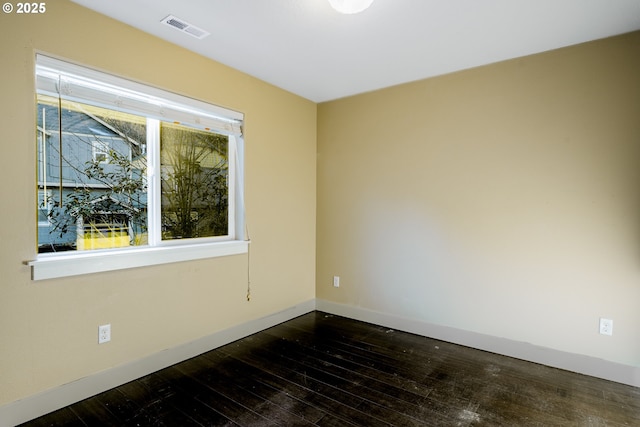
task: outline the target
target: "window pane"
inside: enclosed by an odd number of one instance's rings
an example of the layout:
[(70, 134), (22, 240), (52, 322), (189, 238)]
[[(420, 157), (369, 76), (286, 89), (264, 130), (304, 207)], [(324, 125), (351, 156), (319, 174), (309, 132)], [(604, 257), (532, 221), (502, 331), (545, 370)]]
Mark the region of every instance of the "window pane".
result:
[(38, 226), (49, 226), (49, 213), (51, 206), (52, 194), (49, 189), (46, 194), (44, 190), (38, 190)]
[(225, 236), (229, 235), (228, 208), (229, 192), (228, 179), (229, 167), (228, 162), (229, 140), (226, 136), (181, 125), (162, 122), (160, 136), (161, 182), (161, 220), (163, 240)]
[(73, 102), (63, 101), (44, 95), (38, 95), (37, 107), (38, 175), (39, 198), (38, 247), (40, 253), (74, 250), (101, 249), (146, 244), (147, 227), (146, 136), (146, 118), (116, 111)]

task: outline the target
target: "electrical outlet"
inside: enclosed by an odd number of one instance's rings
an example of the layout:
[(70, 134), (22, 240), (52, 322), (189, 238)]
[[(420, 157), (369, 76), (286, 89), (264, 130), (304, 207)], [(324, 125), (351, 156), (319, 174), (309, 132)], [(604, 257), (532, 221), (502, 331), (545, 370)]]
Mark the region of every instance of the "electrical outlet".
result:
[(611, 336), (613, 331), (612, 332), (613, 326), (613, 320), (610, 319), (600, 318), (599, 329), (599, 333), (604, 335), (608, 335)]
[(333, 279), (333, 286), (337, 288), (338, 287), (340, 286), (340, 277), (338, 276), (334, 276)]
[(108, 324), (107, 325), (103, 325), (99, 326), (99, 332), (98, 343), (100, 344), (108, 342), (111, 340), (111, 326), (112, 325)]

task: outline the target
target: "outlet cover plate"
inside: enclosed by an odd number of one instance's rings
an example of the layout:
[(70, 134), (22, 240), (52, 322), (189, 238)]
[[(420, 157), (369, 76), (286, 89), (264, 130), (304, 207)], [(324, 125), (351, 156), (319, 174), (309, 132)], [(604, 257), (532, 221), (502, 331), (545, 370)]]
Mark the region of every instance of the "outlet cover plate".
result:
[(101, 344), (105, 343), (110, 341), (111, 337), (111, 326), (112, 325), (108, 324), (107, 325), (103, 325), (99, 326), (99, 332), (98, 343)]
[(599, 329), (600, 334), (612, 336), (613, 323), (613, 320), (610, 319), (600, 318)]

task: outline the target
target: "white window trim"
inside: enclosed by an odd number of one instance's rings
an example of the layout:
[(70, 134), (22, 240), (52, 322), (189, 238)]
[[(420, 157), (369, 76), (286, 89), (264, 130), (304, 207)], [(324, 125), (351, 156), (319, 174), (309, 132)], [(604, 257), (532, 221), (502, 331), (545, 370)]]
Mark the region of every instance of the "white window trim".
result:
[[(193, 112), (200, 114), (212, 111), (213, 115), (206, 118), (211, 124), (220, 126), (229, 130), (230, 146), (230, 161), (235, 169), (235, 180), (229, 185), (230, 195), (229, 204), (230, 240), (209, 239), (196, 241), (190, 239), (181, 244), (165, 244), (156, 241), (157, 246), (142, 246), (114, 249), (38, 254), (35, 260), (25, 262), (31, 269), (32, 280), (42, 280), (132, 268), (242, 254), (248, 253), (249, 240), (244, 240), (245, 232), (244, 207), (244, 140), (239, 133), (243, 114), (189, 99), (187, 105), (194, 105), (194, 109), (170, 106), (187, 114)], [(132, 90), (147, 90), (153, 102), (156, 96), (163, 96), (171, 102), (184, 103), (186, 98), (106, 74), (81, 67), (69, 63), (38, 55), (38, 64), (43, 67), (53, 66), (66, 72), (79, 73), (93, 79), (106, 79), (107, 83), (126, 87), (130, 84)]]
[(124, 269), (151, 266), (163, 264), (242, 254), (247, 253), (249, 241), (235, 241), (228, 241), (175, 246), (141, 247), (129, 248), (120, 250), (116, 249), (75, 252), (71, 254), (40, 254), (36, 260), (26, 263), (32, 268), (32, 281), (42, 280)]

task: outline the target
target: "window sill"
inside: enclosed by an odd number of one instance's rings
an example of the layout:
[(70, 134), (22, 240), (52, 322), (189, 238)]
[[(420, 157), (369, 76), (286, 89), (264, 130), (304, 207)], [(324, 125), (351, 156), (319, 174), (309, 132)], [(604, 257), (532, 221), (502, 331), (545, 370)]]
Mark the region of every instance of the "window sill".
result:
[(131, 249), (102, 251), (91, 251), (69, 254), (51, 254), (41, 255), (38, 259), (27, 262), (32, 271), (32, 281), (41, 280), (132, 268), (225, 256), (247, 253), (249, 241), (231, 241), (189, 245), (156, 247), (148, 247)]

